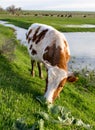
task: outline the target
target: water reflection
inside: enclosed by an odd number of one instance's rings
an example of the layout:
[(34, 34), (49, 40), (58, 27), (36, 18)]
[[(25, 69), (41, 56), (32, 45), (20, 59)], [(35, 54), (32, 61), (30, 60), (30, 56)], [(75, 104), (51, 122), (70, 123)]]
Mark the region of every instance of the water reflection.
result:
[(70, 48), (72, 57), (70, 62), (69, 66), (78, 69), (86, 67), (89, 69), (95, 69), (95, 32), (79, 32), (75, 33), (65, 33), (65, 35), (68, 40), (68, 41)]
[(95, 25), (91, 24), (87, 24), (77, 25), (73, 25), (69, 24), (71, 25), (64, 25), (64, 27), (70, 27), (77, 28), (75, 27), (80, 28), (95, 28)]
[(91, 58), (95, 58), (95, 33), (93, 32), (79, 32), (75, 33), (65, 33), (65, 35), (68, 40), (68, 41), (71, 51), (72, 56), (81, 57)]
[[(71, 57), (72, 57), (69, 64), (69, 68), (74, 68), (74, 70), (77, 69), (81, 69), (85, 67), (87, 67), (89, 69), (95, 69), (95, 33), (93, 32), (76, 32), (74, 33), (64, 33), (68, 41), (70, 48), (71, 53)], [(18, 40), (20, 40), (22, 44), (26, 45), (26, 35), (25, 35), (27, 30), (23, 28), (18, 27), (3, 21), (0, 21), (0, 25), (1, 24), (5, 26), (11, 27), (11, 28), (15, 29), (16, 36)]]

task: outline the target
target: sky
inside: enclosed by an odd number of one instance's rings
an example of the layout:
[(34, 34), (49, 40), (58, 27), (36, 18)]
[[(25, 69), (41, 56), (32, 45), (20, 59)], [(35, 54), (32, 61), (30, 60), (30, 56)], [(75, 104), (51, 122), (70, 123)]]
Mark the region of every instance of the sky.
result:
[(95, 13), (95, 0), (0, 0), (0, 6), (5, 9), (11, 5), (15, 5), (15, 7), (21, 7), (21, 9), (26, 10), (52, 10), (67, 11), (94, 11)]

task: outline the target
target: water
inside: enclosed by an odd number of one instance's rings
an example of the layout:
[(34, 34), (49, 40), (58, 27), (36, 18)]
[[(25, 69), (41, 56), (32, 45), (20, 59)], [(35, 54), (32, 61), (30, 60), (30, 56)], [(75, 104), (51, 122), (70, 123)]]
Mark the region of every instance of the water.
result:
[(70, 27), (77, 28), (75, 27), (82, 28), (95, 28), (95, 25), (91, 24), (83, 24), (79, 25), (64, 25), (64, 27)]
[(95, 69), (95, 32), (76, 32), (78, 33), (74, 32), (76, 33), (64, 33), (68, 41), (70, 47), (72, 59), (71, 57), (70, 65), (68, 66), (74, 66), (72, 67), (78, 69), (82, 68), (87, 67), (87, 68), (93, 70), (91, 69)]
[(80, 57), (95, 58), (95, 33), (93, 32), (94, 33), (90, 32), (79, 32), (75, 33), (64, 33), (68, 41), (71, 51), (71, 53), (73, 56)]
[(1, 24), (5, 26), (13, 28), (15, 31), (16, 36), (17, 40), (20, 40), (21, 44), (27, 45), (26, 44), (26, 32), (27, 30), (23, 28), (15, 26), (15, 25), (7, 23), (9, 22), (4, 21), (0, 21), (0, 25)]
[[(77, 70), (80, 69), (87, 67), (87, 68), (93, 70), (91, 69), (95, 69), (95, 32), (76, 32), (74, 33), (64, 33), (68, 41), (70, 47), (71, 55), (71, 59), (69, 63), (69, 68), (74, 69), (74, 70), (77, 69)], [(26, 45), (26, 32), (27, 30), (23, 28), (21, 28), (3, 21), (0, 21), (0, 25), (1, 24), (5, 26), (11, 27), (11, 28), (15, 29), (15, 32), (17, 39), (21, 41), (21, 45), (22, 44)]]

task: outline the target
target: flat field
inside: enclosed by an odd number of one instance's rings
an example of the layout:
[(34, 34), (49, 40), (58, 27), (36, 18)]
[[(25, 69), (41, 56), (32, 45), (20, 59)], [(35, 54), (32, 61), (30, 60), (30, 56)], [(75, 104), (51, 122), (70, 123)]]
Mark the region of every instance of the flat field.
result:
[(36, 22), (37, 23), (42, 23), (50, 25), (54, 27), (60, 31), (65, 32), (86, 32), (88, 31), (95, 32), (95, 27), (93, 28), (82, 28), (78, 27), (74, 28), (70, 27), (65, 27), (65, 25), (79, 25), (88, 24), (95, 25), (95, 13), (76, 12), (53, 12), (45, 11), (47, 12), (39, 11), (25, 11), (21, 12), (22, 13), (11, 15), (13, 14), (5, 13), (6, 14), (2, 13), (0, 14), (0, 18), (1, 20), (5, 20), (10, 22), (16, 25), (27, 29), (31, 24)]

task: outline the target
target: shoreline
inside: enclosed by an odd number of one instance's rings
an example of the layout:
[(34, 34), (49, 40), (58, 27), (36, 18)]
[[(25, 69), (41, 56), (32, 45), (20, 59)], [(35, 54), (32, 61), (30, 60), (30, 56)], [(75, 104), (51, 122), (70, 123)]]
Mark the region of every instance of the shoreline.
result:
[[(70, 45), (71, 47), (70, 46), (71, 49), (69, 50), (72, 50), (71, 57), (71, 59), (69, 63), (69, 69), (74, 68), (74, 70), (80, 69), (80, 70), (86, 67), (87, 68), (90, 70), (94, 70), (95, 68), (95, 60), (94, 55), (92, 58), (89, 53), (89, 57), (85, 57), (84, 55), (79, 56), (81, 55), (75, 53), (73, 49), (75, 49), (74, 44), (72, 48), (72, 45)], [(12, 24), (11, 24), (6, 21), (0, 21), (0, 25), (1, 24), (4, 26), (10, 27), (14, 29), (15, 31), (17, 40), (20, 40), (20, 43), (26, 46), (26, 42), (25, 33), (27, 30), (23, 28), (21, 28)], [(69, 35), (73, 34), (72, 33), (70, 32), (66, 33), (63, 34), (68, 35), (66, 36), (67, 40), (69, 39), (68, 36)], [(82, 34), (79, 32), (73, 32), (74, 35), (75, 34)], [(24, 33), (22, 33), (23, 30)], [(84, 33), (86, 33), (85, 31)], [(70, 41), (69, 43), (71, 43)], [(71, 38), (70, 39), (71, 41)]]

